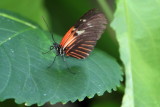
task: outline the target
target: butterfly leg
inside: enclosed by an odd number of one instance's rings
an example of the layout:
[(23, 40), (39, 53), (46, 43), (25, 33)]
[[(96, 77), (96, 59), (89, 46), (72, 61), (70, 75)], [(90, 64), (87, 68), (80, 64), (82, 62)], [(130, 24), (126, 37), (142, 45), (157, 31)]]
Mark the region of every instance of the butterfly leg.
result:
[(75, 74), (69, 67), (67, 61), (65, 59), (64, 54), (62, 57), (64, 62), (65, 62), (67, 68), (70, 73)]
[(58, 56), (57, 54), (54, 58), (53, 62), (47, 67), (50, 68), (54, 63), (56, 59), (57, 55)]
[(52, 50), (50, 50), (46, 52), (42, 52), (42, 54), (46, 54), (50, 52)]
[(54, 46), (50, 46), (50, 47), (49, 51), (45, 52), (42, 52), (42, 54), (46, 54), (50, 52), (50, 51), (54, 49)]

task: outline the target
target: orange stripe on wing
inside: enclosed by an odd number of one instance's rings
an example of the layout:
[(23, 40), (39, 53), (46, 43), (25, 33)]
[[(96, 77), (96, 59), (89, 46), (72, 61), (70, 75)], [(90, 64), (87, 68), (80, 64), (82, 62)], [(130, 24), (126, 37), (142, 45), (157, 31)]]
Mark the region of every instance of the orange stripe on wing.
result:
[(71, 49), (73, 49), (71, 48), (75, 46), (73, 44), (71, 47), (67, 48), (68, 49), (64, 52), (68, 53), (70, 50)]
[(77, 48), (89, 51), (91, 51), (93, 50), (82, 47), (79, 47)]
[(74, 58), (80, 59), (81, 59), (81, 58), (75, 55), (71, 54), (67, 54), (67, 56), (76, 57)]
[(85, 57), (81, 55), (74, 52), (71, 52), (71, 54), (73, 54), (82, 58), (86, 58)]
[(76, 51), (84, 54), (89, 55), (88, 53), (78, 50), (74, 50)]
[(63, 48), (65, 44), (72, 35), (73, 37), (72, 31), (75, 29), (74, 26), (70, 28), (70, 29), (65, 35), (62, 39), (60, 43), (60, 44)]
[(72, 38), (72, 39), (67, 46), (68, 47), (73, 44), (76, 40), (76, 38)]
[(71, 35), (67, 41), (65, 42), (67, 43), (64, 43), (63, 48), (64, 50), (67, 46), (68, 48), (68, 46), (71, 42), (75, 40), (76, 37), (74, 37), (74, 34), (71, 34)]
[(84, 46), (93, 47), (93, 45), (83, 44), (80, 45)]
[[(64, 51), (67, 53), (70, 51), (70, 49), (72, 49), (77, 43), (79, 43), (84, 40), (78, 40), (78, 41), (76, 41), (76, 38), (74, 39), (73, 43), (71, 43), (66, 47), (68, 49)], [(74, 42), (76, 42), (75, 44)], [(73, 43), (74, 43), (74, 44)]]

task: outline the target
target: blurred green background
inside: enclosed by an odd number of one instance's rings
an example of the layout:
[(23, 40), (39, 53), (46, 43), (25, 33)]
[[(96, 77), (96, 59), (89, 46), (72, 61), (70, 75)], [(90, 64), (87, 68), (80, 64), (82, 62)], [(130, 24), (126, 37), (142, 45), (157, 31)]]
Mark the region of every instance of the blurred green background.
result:
[[(118, 44), (115, 37), (115, 32), (110, 28), (110, 24), (113, 19), (113, 14), (115, 10), (115, 1), (113, 0), (5, 0), (1, 0), (0, 3), (0, 9), (3, 9), (11, 11), (28, 19), (37, 24), (47, 31), (49, 31), (48, 30), (42, 18), (42, 15), (46, 19), (50, 29), (53, 33), (57, 34), (63, 37), (64, 34), (68, 31), (70, 27), (74, 25), (77, 20), (86, 12), (90, 9), (95, 8), (102, 10), (105, 14), (108, 20), (107, 30), (105, 32), (100, 40), (98, 41), (97, 48), (101, 49), (114, 57), (121, 63), (119, 59), (118, 46)], [(65, 107), (81, 107), (85, 105), (87, 107), (119, 107), (121, 104), (122, 97), (123, 93), (123, 89), (119, 89), (117, 92), (107, 93), (107, 92), (102, 96), (100, 97), (96, 95), (94, 98), (88, 100), (88, 98), (81, 102), (69, 103), (66, 104)], [(13, 100), (8, 100), (0, 103), (0, 107), (24, 107), (24, 105), (16, 105)], [(64, 106), (61, 104), (55, 104), (57, 105), (53, 105), (53, 107), (59, 107)], [(51, 107), (51, 105), (49, 104), (45, 104), (44, 107)], [(36, 105), (31, 106), (36, 107)]]

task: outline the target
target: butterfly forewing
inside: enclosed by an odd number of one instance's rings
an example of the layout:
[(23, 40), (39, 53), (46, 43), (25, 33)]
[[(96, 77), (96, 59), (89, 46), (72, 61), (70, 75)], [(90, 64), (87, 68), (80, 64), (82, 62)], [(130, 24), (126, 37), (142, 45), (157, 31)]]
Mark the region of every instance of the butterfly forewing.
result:
[(92, 9), (82, 16), (78, 22), (66, 33), (60, 44), (63, 49), (64, 50), (66, 55), (69, 56), (74, 57), (78, 59), (82, 59), (86, 58), (93, 49), (96, 44), (97, 40), (101, 37), (101, 35), (104, 31), (106, 27), (107, 22), (105, 17), (104, 14), (96, 9)]

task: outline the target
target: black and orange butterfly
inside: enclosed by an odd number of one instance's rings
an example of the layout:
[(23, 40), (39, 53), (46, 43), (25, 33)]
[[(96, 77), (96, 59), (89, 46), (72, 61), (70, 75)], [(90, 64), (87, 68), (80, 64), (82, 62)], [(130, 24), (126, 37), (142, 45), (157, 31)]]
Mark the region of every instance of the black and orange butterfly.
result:
[[(94, 48), (94, 47), (96, 44), (97, 40), (99, 40), (102, 34), (106, 28), (107, 21), (104, 14), (98, 10), (96, 9), (91, 9), (80, 18), (76, 24), (72, 27), (70, 29), (65, 35), (62, 39), (60, 43), (61, 44), (54, 42), (52, 46), (50, 46), (50, 50), (55, 49), (56, 51), (56, 56), (62, 56), (64, 59), (64, 56), (68, 56), (73, 57), (79, 59), (83, 59), (87, 57)], [(55, 57), (53, 62), (54, 62), (56, 57)], [(65, 62), (65, 59), (64, 60)]]

